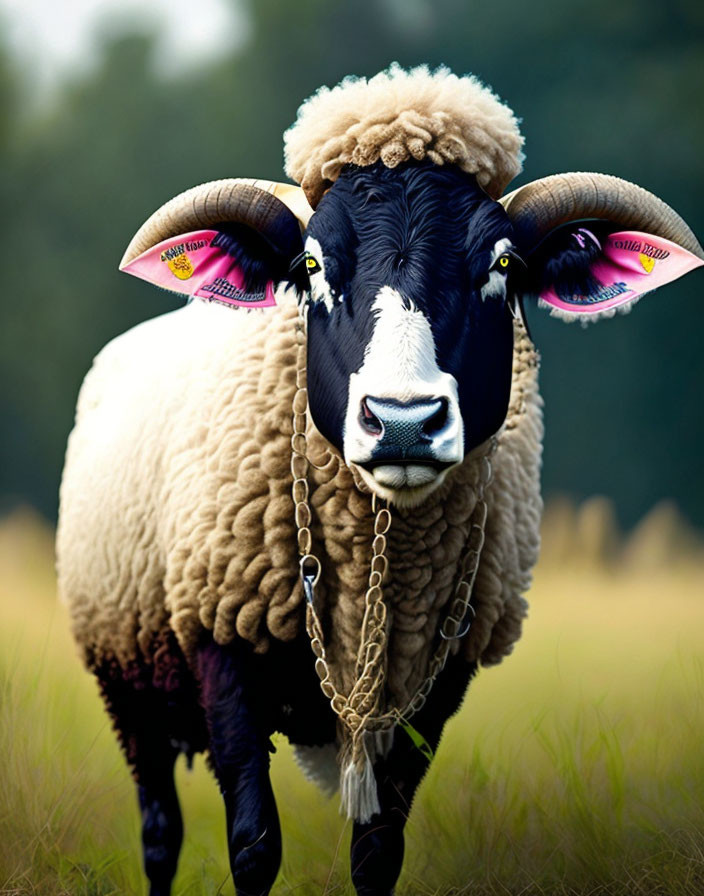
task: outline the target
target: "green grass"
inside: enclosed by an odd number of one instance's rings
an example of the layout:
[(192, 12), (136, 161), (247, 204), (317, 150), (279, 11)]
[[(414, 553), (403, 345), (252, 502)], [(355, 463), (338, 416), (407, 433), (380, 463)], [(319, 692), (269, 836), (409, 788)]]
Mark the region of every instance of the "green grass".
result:
[[(704, 892), (704, 567), (693, 564), (642, 576), (608, 575), (596, 568), (539, 568), (523, 639), (507, 662), (479, 674), (459, 715), (452, 720), (416, 802), (408, 825), (406, 860), (398, 894), (484, 896), (541, 894), (697, 896)], [(82, 670), (68, 632), (66, 613), (54, 600), (50, 534), (25, 518), (0, 526), (0, 894), (145, 894), (140, 862), (138, 813), (132, 784), (90, 676)], [(280, 737), (272, 771), (284, 831), (284, 859), (275, 894), (350, 894), (347, 857), (350, 828), (338, 815), (336, 798), (327, 800), (297, 772), (286, 740)], [(233, 894), (227, 862), (223, 808), (215, 785), (199, 757), (191, 774), (179, 763), (178, 780), (187, 831), (174, 894)]]

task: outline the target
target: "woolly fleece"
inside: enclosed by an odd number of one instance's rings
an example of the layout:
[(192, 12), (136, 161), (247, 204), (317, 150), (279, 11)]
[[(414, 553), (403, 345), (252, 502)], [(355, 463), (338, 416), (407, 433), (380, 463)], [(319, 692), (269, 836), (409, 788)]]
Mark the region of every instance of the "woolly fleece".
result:
[(431, 73), (425, 65), (406, 71), (395, 64), (370, 79), (349, 77), (332, 89), (323, 87), (300, 106), (296, 122), (284, 133), (286, 174), (300, 184), (313, 208), (337, 178), (344, 164), (367, 166), (380, 159), (390, 169), (407, 160), (430, 158), (436, 165), (453, 164), (472, 175), (492, 198), (499, 199), (508, 183), (521, 171), (523, 140), (514, 113), (474, 76), (457, 77), (443, 66)]
[[(265, 652), (270, 638), (291, 639), (304, 624), (291, 491), (290, 458), (291, 408), (295, 385), (295, 301), (280, 290), (278, 308), (266, 312), (234, 310), (198, 302), (142, 324), (111, 342), (97, 357), (81, 391), (61, 489), (61, 511), (57, 543), (60, 594), (70, 607), (74, 633), (88, 665), (149, 661), (169, 626), (190, 660), (203, 625), (224, 645), (238, 635)], [(541, 505), (539, 483), (542, 425), (536, 354), (524, 331), (516, 329), (511, 406), (493, 459), (494, 479), (487, 491), (488, 516), (486, 541), (472, 599), (477, 615), (461, 647), (468, 660), (498, 663), (519, 638), (531, 568), (537, 558)], [(458, 575), (458, 562), (467, 542), (484, 445), (479, 447), (419, 509), (394, 511), (389, 540), (390, 581), (384, 590), (392, 621), (389, 652), (389, 698), (396, 706), (413, 693), (425, 676), (437, 627)], [(340, 686), (351, 687), (371, 551), (372, 517), (369, 494), (323, 438), (311, 427), (310, 458), (322, 468), (310, 472), (314, 543), (324, 568), (318, 593), (332, 632), (328, 651)]]

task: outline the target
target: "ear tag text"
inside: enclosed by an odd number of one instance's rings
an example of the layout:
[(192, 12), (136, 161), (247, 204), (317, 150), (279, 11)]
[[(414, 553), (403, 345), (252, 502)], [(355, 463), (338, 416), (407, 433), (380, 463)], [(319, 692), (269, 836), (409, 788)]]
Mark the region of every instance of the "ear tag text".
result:
[(232, 307), (263, 308), (276, 306), (273, 282), (269, 280), (262, 292), (247, 292), (244, 275), (237, 261), (220, 242), (224, 237), (216, 230), (199, 230), (176, 236), (162, 241), (119, 269), (166, 290), (191, 298), (196, 297), (208, 302), (214, 302)]
[(625, 231), (610, 234), (604, 242), (603, 251), (595, 260), (591, 268), (592, 276), (602, 285), (591, 296), (576, 295), (567, 300), (558, 296), (552, 287), (541, 292), (539, 301), (542, 306), (556, 311), (560, 316), (588, 320), (590, 316), (622, 306), (622, 310), (627, 310), (629, 305), (642, 295), (676, 279), (694, 269), (704, 264), (703, 260), (680, 246), (664, 238), (637, 231)]

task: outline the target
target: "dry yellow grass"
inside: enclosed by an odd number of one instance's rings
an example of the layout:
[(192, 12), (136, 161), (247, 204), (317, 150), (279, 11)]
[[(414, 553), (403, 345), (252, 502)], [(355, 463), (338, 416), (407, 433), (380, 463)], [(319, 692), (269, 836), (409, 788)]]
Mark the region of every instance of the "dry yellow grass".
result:
[[(619, 566), (607, 573), (593, 562), (560, 560), (548, 549), (530, 596), (531, 614), (514, 655), (497, 668), (480, 672), (459, 715), (450, 722), (435, 761), (422, 786), (408, 826), (406, 863), (398, 894), (666, 894), (692, 896), (704, 892), (704, 644), (704, 564), (681, 559), (672, 569), (662, 564)], [(91, 679), (81, 667), (68, 632), (66, 613), (55, 601), (50, 530), (27, 513), (0, 525), (0, 894), (138, 894), (146, 892), (140, 869), (138, 816), (133, 788)], [(284, 863), (275, 893), (351, 893), (347, 880), (347, 827), (337, 814), (336, 800), (327, 801), (296, 771), (287, 745), (281, 737), (272, 770), (284, 828)], [(227, 866), (223, 809), (216, 788), (200, 760), (193, 773), (177, 770), (186, 826), (186, 840), (174, 894), (233, 893)]]

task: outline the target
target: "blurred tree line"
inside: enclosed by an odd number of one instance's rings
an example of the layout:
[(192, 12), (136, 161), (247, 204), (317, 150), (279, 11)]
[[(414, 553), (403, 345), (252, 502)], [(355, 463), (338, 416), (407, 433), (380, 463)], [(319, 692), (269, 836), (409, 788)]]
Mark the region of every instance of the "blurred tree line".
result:
[[(649, 188), (675, 207), (701, 237), (704, 233), (702, 199), (704, 6), (697, 0), (579, 0), (533, 4), (512, 0), (254, 0), (248, 5), (252, 38), (234, 57), (165, 81), (153, 73), (151, 39), (127, 34), (107, 43), (98, 72), (60, 88), (50, 107), (27, 114), (22, 88), (5, 52), (0, 55), (0, 220), (4, 281), (0, 330), (0, 507), (28, 500), (51, 517), (56, 511), (58, 481), (78, 387), (94, 354), (108, 339), (137, 322), (174, 307), (171, 298), (115, 270), (123, 249), (138, 226), (160, 203), (193, 184), (229, 175), (282, 179), (282, 132), (293, 121), (298, 104), (321, 84), (334, 85), (347, 73), (370, 75), (397, 59), (402, 65), (446, 63), (457, 73), (475, 72), (522, 117), (527, 157), (524, 171), (513, 186), (559, 170), (597, 170), (620, 175)], [(614, 495), (623, 524), (630, 525), (662, 496), (673, 496), (694, 523), (704, 527), (703, 416), (704, 362), (698, 313), (704, 285), (700, 271), (640, 303), (633, 313), (585, 330), (550, 319), (534, 308), (529, 319), (543, 357), (542, 380), (546, 406), (545, 492), (568, 491), (578, 498), (600, 491)]]

